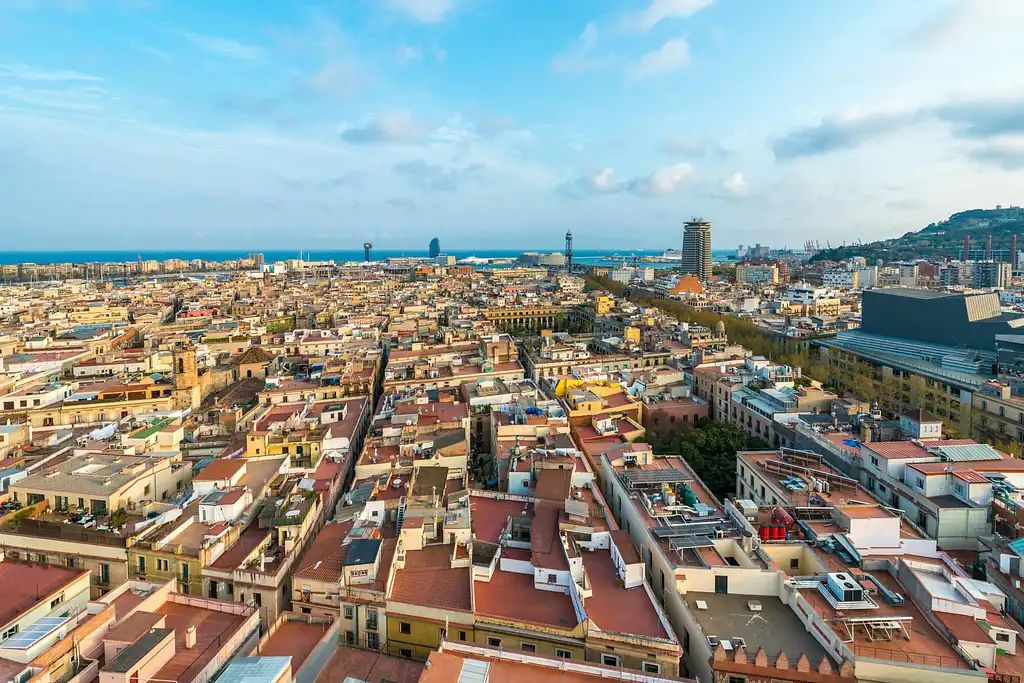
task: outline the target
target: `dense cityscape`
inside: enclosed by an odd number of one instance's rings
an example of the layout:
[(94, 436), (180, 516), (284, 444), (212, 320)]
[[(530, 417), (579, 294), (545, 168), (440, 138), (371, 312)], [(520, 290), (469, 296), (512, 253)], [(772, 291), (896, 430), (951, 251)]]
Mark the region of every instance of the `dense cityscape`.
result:
[(1024, 50), (1024, 0), (616, 0), (612, 2), (495, 0), (0, 0), (0, 683), (1024, 683)]
[(0, 298), (0, 479), (3, 485), (0, 573), (8, 596), (0, 615), (0, 676), (10, 681), (447, 681), (477, 680), (794, 681), (1019, 680), (1024, 664), (1015, 650), (1024, 604), (1021, 588), (1024, 411), (1016, 233), (1006, 249), (964, 238), (961, 254), (888, 262), (852, 254), (842, 259), (810, 242), (802, 252), (755, 245), (712, 259), (712, 223), (696, 218), (684, 223), (679, 249), (578, 263), (570, 230), (563, 250), (498, 259), (448, 257), (435, 237), (423, 257), (376, 257), (369, 242), (354, 261), (267, 260), (261, 252), (230, 261), (183, 260), (5, 266)]

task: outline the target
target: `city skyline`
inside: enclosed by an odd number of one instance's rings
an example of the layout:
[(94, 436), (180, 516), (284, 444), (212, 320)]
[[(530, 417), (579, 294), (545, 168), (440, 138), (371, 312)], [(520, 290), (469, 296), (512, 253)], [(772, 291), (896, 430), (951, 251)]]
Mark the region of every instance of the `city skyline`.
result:
[(716, 246), (761, 243), (798, 248), (807, 239), (845, 241), (897, 236), (964, 209), (1013, 203), (1024, 176), (1024, 84), (1014, 66), (1024, 54), (1012, 35), (1024, 8), (1011, 0), (920, 3), (849, 2), (824, 5), (807, 0), (770, 6), (719, 0), (633, 0), (602, 11), (584, 3), (502, 2), (498, 0), (423, 0), (281, 5), (243, 13), (237, 6), (210, 8), (193, 1), (91, 0), (48, 2), (0, 2), (0, 199), (5, 207), (6, 250), (292, 248), (299, 233), (306, 250), (348, 250), (368, 241), (377, 249), (421, 249), (436, 235), (448, 250), (532, 248), (558, 250), (570, 228), (580, 248), (670, 248), (680, 243), (685, 219), (702, 214), (714, 223)]

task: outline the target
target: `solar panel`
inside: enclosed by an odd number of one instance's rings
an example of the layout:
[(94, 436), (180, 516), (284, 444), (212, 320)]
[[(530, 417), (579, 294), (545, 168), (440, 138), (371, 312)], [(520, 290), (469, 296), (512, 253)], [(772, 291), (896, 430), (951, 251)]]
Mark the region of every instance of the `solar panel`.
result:
[(1014, 551), (1018, 555), (1024, 557), (1024, 538), (1020, 538), (1013, 541), (1008, 544), (1009, 548)]
[(630, 486), (636, 486), (646, 484), (661, 484), (684, 483), (693, 481), (693, 477), (679, 470), (666, 468), (657, 470), (625, 470), (622, 475)]
[(14, 649), (28, 649), (47, 636), (56, 631), (73, 619), (71, 617), (44, 617), (34, 623), (2, 643), (2, 647)]

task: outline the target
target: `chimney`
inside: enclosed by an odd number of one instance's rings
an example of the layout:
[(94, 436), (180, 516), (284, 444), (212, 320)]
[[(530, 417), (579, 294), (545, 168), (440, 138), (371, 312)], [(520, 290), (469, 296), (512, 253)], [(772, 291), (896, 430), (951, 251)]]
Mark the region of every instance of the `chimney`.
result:
[(195, 647), (197, 642), (197, 630), (194, 624), (187, 627), (185, 635), (185, 649), (191, 649)]
[(992, 260), (992, 236), (993, 235), (989, 234), (986, 239), (985, 256), (985, 260), (988, 261)]

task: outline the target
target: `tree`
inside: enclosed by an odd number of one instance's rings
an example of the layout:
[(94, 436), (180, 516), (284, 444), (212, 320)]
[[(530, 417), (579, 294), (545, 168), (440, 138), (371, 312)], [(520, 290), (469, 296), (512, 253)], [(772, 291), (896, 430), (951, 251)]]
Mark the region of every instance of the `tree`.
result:
[(722, 499), (735, 490), (736, 466), (736, 451), (764, 449), (770, 447), (764, 441), (748, 436), (734, 423), (702, 418), (688, 428), (684, 428), (677, 433), (661, 439), (652, 439), (651, 443), (655, 453), (681, 455), (709, 490)]
[(878, 400), (878, 392), (874, 382), (873, 370), (869, 363), (859, 362), (855, 367), (852, 378), (849, 383), (849, 390), (855, 397), (872, 402)]
[(909, 386), (908, 397), (908, 409), (915, 410), (923, 408), (925, 405), (927, 390), (927, 386), (925, 380), (921, 377), (916, 375), (909, 378), (908, 382)]

